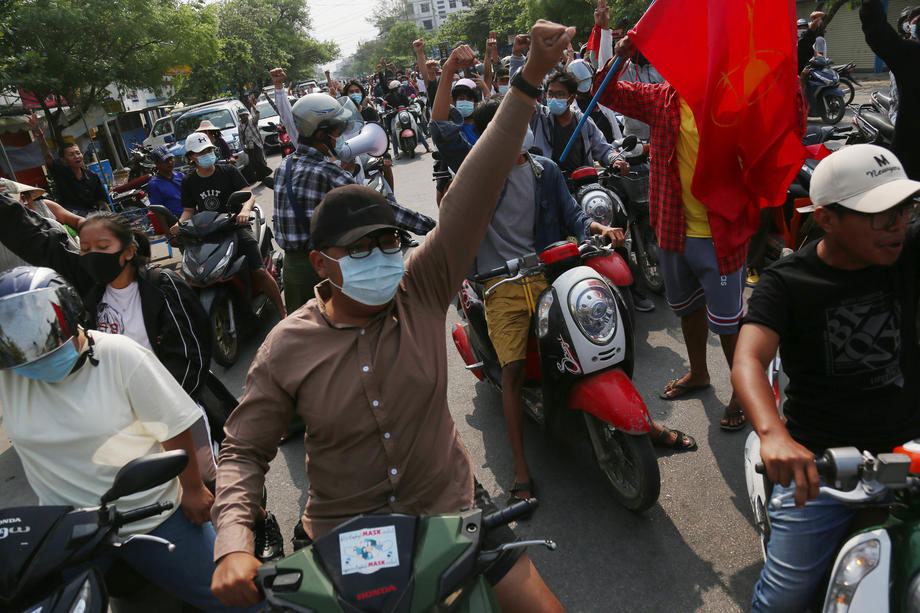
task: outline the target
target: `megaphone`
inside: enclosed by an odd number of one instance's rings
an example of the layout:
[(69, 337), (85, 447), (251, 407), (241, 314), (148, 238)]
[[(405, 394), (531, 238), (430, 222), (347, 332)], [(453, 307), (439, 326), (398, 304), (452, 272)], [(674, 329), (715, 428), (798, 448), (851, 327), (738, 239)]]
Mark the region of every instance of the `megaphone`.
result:
[(364, 124), (360, 131), (357, 135), (346, 141), (339, 155), (339, 159), (344, 160), (352, 160), (358, 155), (366, 153), (376, 157), (382, 155), (388, 150), (389, 142), (386, 131), (377, 123), (368, 122)]

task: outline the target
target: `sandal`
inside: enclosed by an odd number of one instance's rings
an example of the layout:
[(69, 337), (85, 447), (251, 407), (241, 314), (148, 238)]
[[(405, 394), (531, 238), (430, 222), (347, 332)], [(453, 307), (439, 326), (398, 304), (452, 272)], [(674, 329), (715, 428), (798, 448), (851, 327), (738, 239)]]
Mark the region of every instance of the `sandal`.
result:
[[(688, 385), (680, 382), (680, 379), (672, 379), (669, 383), (659, 395), (659, 397), (665, 400), (675, 400), (689, 393), (706, 389), (711, 387), (711, 383), (695, 385)], [(669, 395), (669, 391), (675, 391), (677, 392)]]
[[(733, 409), (727, 405), (720, 423), (720, 428), (725, 431), (737, 431), (746, 427), (747, 423), (747, 419), (742, 409), (738, 408)], [(731, 420), (740, 416), (742, 420), (733, 425), (729, 424)]]
[[(691, 436), (684, 433), (682, 431), (661, 426), (661, 431), (656, 434), (650, 434), (653, 445), (670, 449), (680, 452), (694, 450), (697, 446), (695, 439)], [(673, 441), (669, 439), (672, 433), (676, 435)]]

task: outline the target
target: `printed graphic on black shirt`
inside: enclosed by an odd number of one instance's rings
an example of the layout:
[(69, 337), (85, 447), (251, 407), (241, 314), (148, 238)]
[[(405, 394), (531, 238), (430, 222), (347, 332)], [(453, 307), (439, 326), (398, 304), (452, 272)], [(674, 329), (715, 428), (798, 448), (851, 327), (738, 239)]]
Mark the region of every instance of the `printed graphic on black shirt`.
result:
[(121, 313), (105, 302), (100, 302), (97, 308), (97, 329), (102, 332), (112, 334), (124, 334), (124, 325)]
[(826, 309), (825, 345), (827, 353), (827, 364), (831, 374), (839, 376), (868, 375), (862, 385), (868, 388), (877, 388), (892, 384), (903, 388), (903, 379), (899, 362), (901, 343), (901, 319), (900, 306), (888, 293), (876, 293), (871, 295), (852, 299)]
[(201, 204), (201, 209), (209, 211), (217, 211), (222, 207), (221, 196), (221, 189), (211, 189), (209, 190), (205, 190), (199, 193), (199, 197)]

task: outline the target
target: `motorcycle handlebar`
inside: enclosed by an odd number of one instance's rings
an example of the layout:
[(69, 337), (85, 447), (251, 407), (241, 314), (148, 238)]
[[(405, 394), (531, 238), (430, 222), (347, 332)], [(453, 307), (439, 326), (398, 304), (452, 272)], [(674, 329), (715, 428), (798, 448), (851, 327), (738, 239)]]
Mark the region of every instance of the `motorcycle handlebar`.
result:
[[(826, 458), (822, 456), (815, 456), (815, 463), (819, 474), (823, 477), (832, 479), (834, 477), (833, 472), (833, 464)], [(754, 467), (755, 472), (759, 474), (766, 474), (766, 468), (764, 462), (757, 462)]]
[(116, 512), (114, 523), (116, 527), (119, 527), (154, 516), (169, 510), (174, 506), (172, 502), (162, 502), (142, 507), (124, 513)]
[(501, 525), (507, 524), (536, 509), (539, 503), (536, 498), (531, 497), (527, 499), (517, 502), (503, 509), (484, 516), (482, 521), (483, 529), (487, 531)]

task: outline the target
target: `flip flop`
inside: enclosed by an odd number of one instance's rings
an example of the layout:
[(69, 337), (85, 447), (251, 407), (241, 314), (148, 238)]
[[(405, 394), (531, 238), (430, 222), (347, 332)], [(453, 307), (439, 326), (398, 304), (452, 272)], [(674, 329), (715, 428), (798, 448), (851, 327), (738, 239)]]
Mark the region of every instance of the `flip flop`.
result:
[[(662, 426), (662, 430), (658, 434), (650, 435), (653, 445), (670, 449), (680, 452), (689, 451), (696, 449), (697, 445), (695, 440), (692, 436), (688, 435), (677, 429), (672, 429)], [(669, 440), (671, 432), (677, 435), (673, 441)], [(685, 437), (689, 442), (689, 444), (684, 444)]]
[[(730, 407), (726, 407), (719, 427), (724, 431), (732, 432), (740, 430), (745, 428), (747, 424), (747, 419), (742, 409), (738, 408), (730, 411)], [(740, 422), (735, 425), (728, 425), (727, 420), (738, 416), (742, 418)]]
[[(675, 400), (689, 393), (706, 389), (710, 387), (712, 383), (695, 385), (687, 385), (679, 382), (679, 379), (673, 379), (666, 387), (664, 391), (659, 393), (659, 398), (666, 400)], [(677, 390), (677, 394), (668, 395), (668, 390)]]

